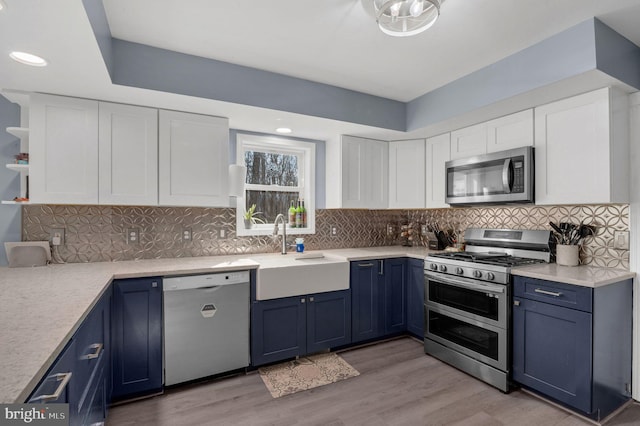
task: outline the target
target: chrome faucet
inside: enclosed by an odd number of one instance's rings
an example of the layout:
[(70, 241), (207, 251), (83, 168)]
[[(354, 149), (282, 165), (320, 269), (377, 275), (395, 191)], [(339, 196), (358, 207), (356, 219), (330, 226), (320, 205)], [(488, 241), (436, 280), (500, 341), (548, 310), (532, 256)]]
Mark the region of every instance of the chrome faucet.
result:
[(273, 235), (277, 235), (278, 233), (278, 221), (280, 220), (282, 223), (282, 243), (281, 254), (286, 256), (287, 252), (286, 231), (286, 220), (284, 215), (282, 214), (278, 214), (275, 219), (274, 222), (274, 228), (272, 236)]

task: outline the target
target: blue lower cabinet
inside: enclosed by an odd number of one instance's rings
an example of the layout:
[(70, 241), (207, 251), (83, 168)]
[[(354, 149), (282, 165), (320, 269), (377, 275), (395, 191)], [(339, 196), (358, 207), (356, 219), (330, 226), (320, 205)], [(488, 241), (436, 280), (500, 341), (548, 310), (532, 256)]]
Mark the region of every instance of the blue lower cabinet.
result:
[(113, 292), (112, 329), (112, 390), (111, 395), (114, 400), (121, 400), (136, 396), (158, 392), (162, 389), (163, 379), (162, 350), (162, 282), (160, 278), (142, 278), (138, 279), (126, 279), (114, 281)]
[(256, 366), (279, 361), (351, 343), (351, 333), (350, 290), (260, 301), (253, 301), (251, 308), (251, 364)]
[(398, 258), (384, 260), (384, 294), (383, 298), (384, 316), (384, 334), (390, 334), (401, 333), (407, 331), (407, 297), (406, 293), (407, 285), (407, 263), (405, 258)]
[(393, 258), (381, 260), (352, 261), (350, 267), (350, 282), (352, 294), (352, 342), (358, 342), (372, 340), (383, 336), (405, 332), (407, 328), (407, 263), (406, 258)]
[(591, 412), (591, 382), (592, 360), (591, 352), (592, 340), (591, 314), (580, 311), (525, 299), (521, 299), (518, 306), (514, 306), (513, 315), (514, 328), (513, 379), (520, 383), (537, 390), (560, 401), (586, 412)]
[(364, 261), (357, 261), (351, 262), (350, 269), (350, 283), (352, 294), (352, 342), (357, 342), (369, 340), (377, 338), (384, 334), (384, 327), (383, 323), (384, 319), (383, 290), (384, 284), (384, 265), (382, 260), (368, 260)]
[(107, 393), (109, 382), (106, 376), (110, 369), (110, 324), (111, 302), (111, 286), (102, 297), (80, 325), (78, 329), (70, 341), (54, 363), (34, 392), (27, 401), (31, 403), (43, 403), (48, 404), (69, 403), (69, 425), (79, 425), (99, 423), (105, 420), (107, 408), (110, 402)]
[(409, 258), (407, 264), (407, 331), (411, 334), (420, 339), (424, 339), (424, 323), (425, 325), (424, 312), (425, 284), (424, 277), (424, 260)]
[(312, 353), (344, 345), (351, 343), (351, 296), (348, 290), (316, 294), (309, 296), (306, 308), (307, 320), (307, 340), (306, 353)]
[(253, 301), (251, 308), (251, 365), (261, 365), (285, 359), (303, 355), (306, 348), (306, 296), (259, 301)]
[(514, 283), (513, 329), (513, 380), (532, 390), (544, 395), (597, 421), (602, 420), (630, 399), (632, 352), (632, 280), (627, 280), (595, 288), (590, 288), (543, 280), (515, 276)]

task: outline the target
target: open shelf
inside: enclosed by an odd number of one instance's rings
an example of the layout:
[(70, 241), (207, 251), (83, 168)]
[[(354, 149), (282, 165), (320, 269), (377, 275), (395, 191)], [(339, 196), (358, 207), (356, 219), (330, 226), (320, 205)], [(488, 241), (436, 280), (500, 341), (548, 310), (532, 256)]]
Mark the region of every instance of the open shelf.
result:
[(1, 204), (6, 205), (25, 205), (30, 203), (29, 201), (25, 201), (19, 202), (11, 200), (3, 200), (2, 199)]
[(6, 164), (7, 169), (13, 170), (13, 171), (25, 173), (29, 171), (29, 164), (13, 164), (9, 163), (11, 164)]
[(29, 136), (29, 128), (21, 127), (7, 127), (6, 130), (9, 133), (21, 139), (28, 138)]

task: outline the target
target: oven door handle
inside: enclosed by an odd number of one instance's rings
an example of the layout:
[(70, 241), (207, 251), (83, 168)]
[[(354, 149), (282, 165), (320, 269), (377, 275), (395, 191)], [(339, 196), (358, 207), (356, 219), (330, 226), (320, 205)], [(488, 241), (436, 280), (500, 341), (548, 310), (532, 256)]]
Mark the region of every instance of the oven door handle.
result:
[(486, 284), (464, 279), (465, 278), (454, 278), (433, 273), (425, 271), (425, 276), (428, 278), (441, 283), (468, 289), (497, 294), (501, 294), (505, 292), (505, 286), (494, 285), (490, 284)]

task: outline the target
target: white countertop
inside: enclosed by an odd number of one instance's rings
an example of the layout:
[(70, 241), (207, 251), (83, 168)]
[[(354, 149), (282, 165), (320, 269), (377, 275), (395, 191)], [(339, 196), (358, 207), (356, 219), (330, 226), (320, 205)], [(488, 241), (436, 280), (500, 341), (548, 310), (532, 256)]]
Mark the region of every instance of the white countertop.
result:
[[(200, 257), (114, 262), (80, 263), (31, 268), (14, 268), (0, 267), (0, 375), (0, 403), (23, 402), (29, 395), (52, 364), (113, 279), (219, 272), (226, 271), (254, 269), (259, 267), (259, 263), (250, 259), (282, 255), (275, 253), (271, 254)], [(336, 250), (322, 250), (350, 261), (377, 258), (410, 257), (423, 259), (430, 250), (423, 248), (392, 246), (371, 248)]]
[(514, 275), (553, 281), (594, 288), (603, 286), (631, 278), (635, 278), (635, 273), (619, 269), (595, 267), (586, 265), (573, 267), (567, 266), (561, 266), (554, 263), (549, 264), (538, 264), (513, 268), (511, 273)]
[[(252, 269), (259, 268), (259, 258), (282, 256), (278, 253), (268, 254), (202, 257), (56, 265), (33, 268), (14, 268), (0, 267), (0, 330), (0, 403), (23, 402), (30, 394), (113, 279), (204, 273)], [(519, 268), (514, 274), (590, 286), (602, 285), (635, 276), (627, 271), (587, 267), (562, 267), (553, 264)], [(322, 251), (349, 261), (402, 257), (424, 259), (431, 250), (421, 247), (390, 246), (362, 248), (327, 250)]]

